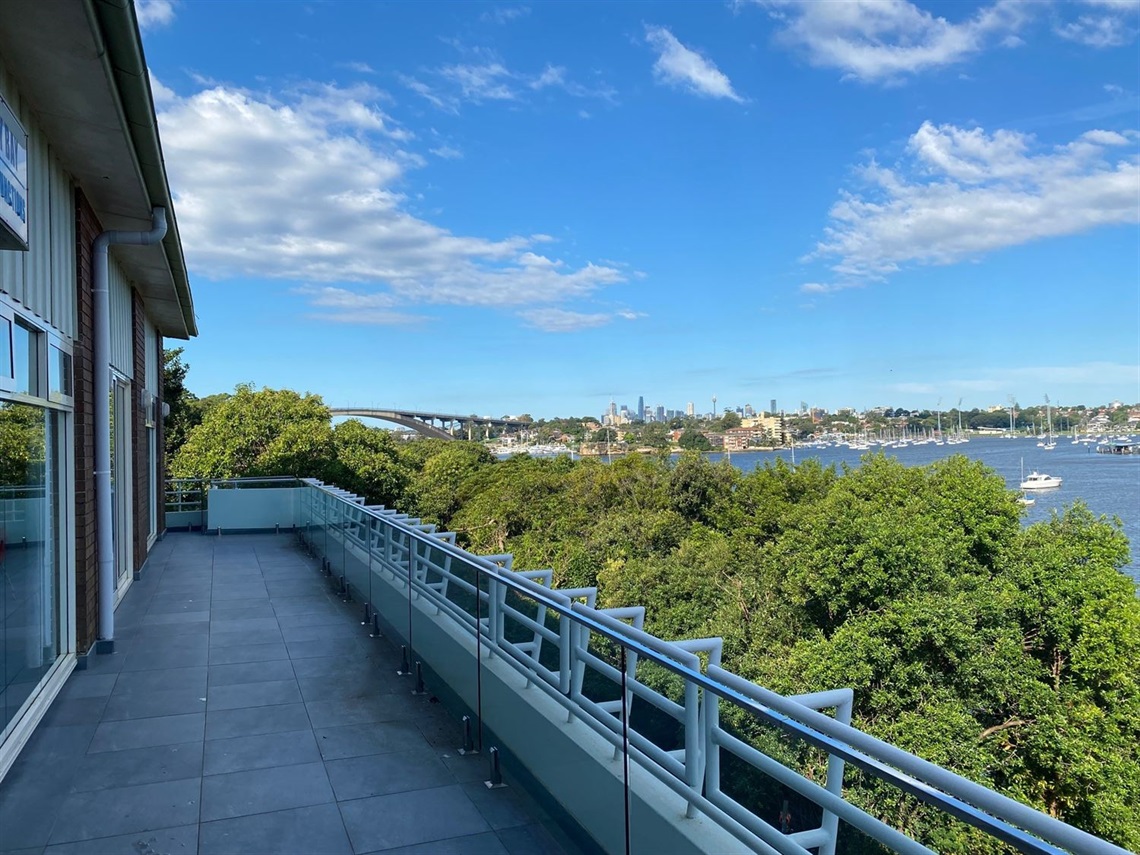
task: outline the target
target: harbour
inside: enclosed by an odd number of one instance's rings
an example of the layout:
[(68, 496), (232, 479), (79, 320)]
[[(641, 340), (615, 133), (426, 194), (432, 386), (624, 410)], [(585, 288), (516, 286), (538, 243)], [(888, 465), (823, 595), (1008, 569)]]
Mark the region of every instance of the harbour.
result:
[[(971, 437), (969, 441), (953, 445), (915, 444), (885, 449), (885, 453), (908, 465), (925, 465), (954, 454), (962, 454), (981, 461), (1003, 477), (1011, 490), (1019, 490), (1023, 471), (1046, 473), (1062, 480), (1062, 487), (1032, 491), (1033, 504), (1025, 506), (1023, 521), (1027, 524), (1048, 520), (1054, 512), (1060, 512), (1077, 500), (1084, 502), (1094, 514), (1118, 518), (1132, 546), (1131, 562), (1123, 570), (1140, 585), (1140, 557), (1137, 547), (1140, 542), (1140, 454), (1133, 452), (1109, 453), (1099, 451), (1100, 446), (1062, 441), (1052, 449), (1038, 448), (1034, 437), (1011, 439), (992, 437)], [(858, 466), (861, 455), (868, 453), (867, 449), (854, 449), (844, 446), (830, 446), (762, 451), (734, 452), (729, 457), (732, 464), (745, 471), (779, 459), (800, 462), (808, 458), (817, 458), (823, 465)], [(709, 459), (717, 460), (727, 455), (713, 452)]]

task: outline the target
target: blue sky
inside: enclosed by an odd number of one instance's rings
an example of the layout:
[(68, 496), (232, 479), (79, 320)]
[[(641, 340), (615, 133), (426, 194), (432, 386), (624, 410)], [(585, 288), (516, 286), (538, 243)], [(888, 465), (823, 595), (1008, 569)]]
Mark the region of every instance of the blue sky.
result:
[(609, 401), (705, 409), (718, 405), (840, 406), (979, 407), (1004, 403), (1140, 401), (1140, 4), (1135, 0), (1085, 0), (912, 3), (902, 0), (523, 4), (139, 0), (138, 10), (202, 335), (186, 345), (190, 388), (204, 396), (244, 382), (320, 393), (328, 403), (537, 416), (600, 414)]

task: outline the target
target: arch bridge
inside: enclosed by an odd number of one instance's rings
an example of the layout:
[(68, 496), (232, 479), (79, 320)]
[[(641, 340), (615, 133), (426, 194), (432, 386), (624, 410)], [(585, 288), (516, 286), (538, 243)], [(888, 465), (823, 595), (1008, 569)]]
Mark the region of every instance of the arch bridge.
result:
[(506, 418), (493, 418), (470, 415), (461, 415), (419, 411), (354, 407), (345, 407), (330, 409), (332, 416), (342, 416), (377, 419), (390, 422), (415, 431), (424, 436), (448, 440), (453, 440), (465, 435), (468, 440), (474, 439), (481, 427), (488, 436), (491, 428), (519, 429), (528, 426), (528, 422)]

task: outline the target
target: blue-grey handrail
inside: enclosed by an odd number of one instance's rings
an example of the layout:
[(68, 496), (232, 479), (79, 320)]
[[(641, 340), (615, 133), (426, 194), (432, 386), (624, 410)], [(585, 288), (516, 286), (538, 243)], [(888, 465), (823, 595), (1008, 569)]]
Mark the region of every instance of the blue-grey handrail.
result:
[(1124, 849), (858, 730), (747, 681), (716, 666), (709, 666), (710, 674), (724, 676), (726, 684), (662, 655), (635, 639), (517, 580), (492, 561), (389, 517), (377, 509), (349, 500), (342, 492), (312, 478), (300, 481), (388, 525), (398, 526), (413, 539), (475, 566), (515, 592), (645, 658), (740, 707), (793, 736), (846, 760), (889, 784), (1015, 847), (1020, 852), (1050, 855), (1067, 852), (1095, 855), (1131, 855)]

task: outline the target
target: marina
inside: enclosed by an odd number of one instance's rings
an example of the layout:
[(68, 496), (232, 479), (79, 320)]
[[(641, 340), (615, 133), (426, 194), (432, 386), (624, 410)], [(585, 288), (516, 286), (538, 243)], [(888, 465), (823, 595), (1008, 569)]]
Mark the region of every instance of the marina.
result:
[[(910, 466), (927, 464), (954, 454), (962, 454), (985, 463), (1003, 477), (1011, 490), (1020, 490), (1022, 465), (1026, 472), (1045, 471), (1062, 481), (1060, 488), (1032, 490), (1032, 502), (1023, 502), (1025, 525), (1046, 520), (1055, 512), (1061, 512), (1077, 500), (1084, 502), (1095, 514), (1118, 518), (1132, 546), (1131, 562), (1123, 571), (1140, 584), (1140, 452), (1107, 453), (1092, 443), (1060, 443), (1052, 450), (1036, 447), (1036, 437), (1007, 438), (971, 436), (967, 442), (951, 446), (923, 443), (883, 448), (883, 452)], [(812, 456), (824, 464), (858, 466), (860, 456), (878, 448), (824, 447), (796, 447), (793, 452), (796, 463)], [(793, 449), (773, 451), (734, 452), (729, 460), (745, 472), (779, 458), (792, 463)], [(713, 453), (709, 459), (716, 460), (725, 455)]]

